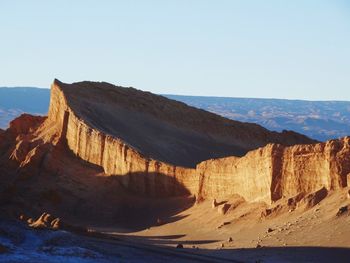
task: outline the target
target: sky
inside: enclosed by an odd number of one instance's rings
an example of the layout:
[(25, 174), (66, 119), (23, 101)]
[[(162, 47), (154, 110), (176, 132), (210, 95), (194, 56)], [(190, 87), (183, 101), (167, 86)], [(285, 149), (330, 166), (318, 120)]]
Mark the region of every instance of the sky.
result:
[(0, 0), (0, 86), (26, 86), (49, 87), (55, 77), (67, 83), (85, 80), (104, 81), (123, 86), (130, 86), (155, 93), (212, 96), (325, 100), (350, 100), (350, 0), (297, 0), (293, 1), (265, 0), (256, 1), (250, 0), (235, 1), (231, 0), (123, 0), (58, 0)]

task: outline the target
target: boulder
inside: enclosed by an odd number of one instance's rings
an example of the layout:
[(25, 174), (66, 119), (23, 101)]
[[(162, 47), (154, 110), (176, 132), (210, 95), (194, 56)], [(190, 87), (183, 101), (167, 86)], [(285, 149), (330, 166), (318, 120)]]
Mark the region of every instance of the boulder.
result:
[(51, 226), (50, 224), (53, 219), (53, 217), (48, 213), (44, 212), (37, 220), (29, 224), (30, 227), (38, 229), (43, 229), (50, 228)]
[(337, 216), (341, 216), (347, 214), (349, 211), (349, 206), (342, 206), (344, 207), (340, 207), (336, 215)]
[(223, 204), (218, 207), (218, 212), (223, 215), (226, 214), (229, 209), (230, 209), (231, 205), (227, 203)]
[(307, 209), (308, 208), (311, 208), (318, 204), (319, 203), (327, 196), (328, 192), (326, 188), (324, 187), (322, 187), (322, 188), (314, 192), (309, 194), (302, 199), (298, 205), (299, 206), (305, 205)]

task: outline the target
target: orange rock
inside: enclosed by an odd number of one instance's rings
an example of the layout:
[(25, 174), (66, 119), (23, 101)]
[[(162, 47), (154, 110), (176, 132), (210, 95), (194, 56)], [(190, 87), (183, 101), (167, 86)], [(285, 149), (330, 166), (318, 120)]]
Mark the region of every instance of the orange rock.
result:
[(206, 199), (224, 199), (236, 194), (248, 201), (261, 201), (271, 203), (283, 198), (292, 198), (301, 193), (306, 196), (323, 188), (327, 191), (347, 187), (350, 173), (350, 137), (316, 144), (304, 144), (315, 142), (302, 135), (291, 132), (271, 132), (257, 125), (237, 122), (159, 96), (129, 88), (117, 87), (106, 83), (82, 82), (69, 85), (55, 80), (51, 88), (51, 99), (48, 117), (36, 117), (25, 114), (13, 121), (7, 131), (0, 133), (0, 150), (4, 157), (0, 161), (7, 160), (7, 166), (23, 177), (44, 173), (52, 175), (65, 174), (69, 167), (55, 165), (56, 160), (50, 155), (53, 150), (61, 149), (55, 158), (59, 159), (76, 157), (86, 162), (79, 164), (79, 170), (83, 175), (87, 165), (99, 166), (104, 176), (115, 176), (126, 189), (139, 195), (153, 197), (158, 196), (197, 195), (197, 202)]
[(333, 190), (340, 189), (346, 186), (347, 175), (350, 171), (350, 136), (345, 138), (312, 145), (300, 145), (285, 147), (280, 145), (270, 144), (264, 147), (250, 152), (243, 157), (230, 157), (210, 160), (200, 163), (197, 167), (197, 172), (202, 175), (201, 182), (201, 187), (198, 198), (211, 198), (213, 197), (222, 198), (235, 194), (240, 194), (246, 201), (264, 201), (268, 203), (281, 199), (283, 197), (292, 197), (302, 193), (312, 193), (324, 187), (328, 190)]
[(213, 199), (212, 204), (212, 208), (216, 208), (218, 205), (217, 201), (215, 200), (217, 199)]
[(231, 205), (227, 203), (225, 203), (223, 204), (218, 206), (218, 211), (219, 213), (224, 215), (225, 214), (226, 214), (229, 209), (230, 209)]
[(50, 228), (50, 224), (53, 219), (53, 217), (49, 214), (45, 212), (35, 221), (33, 223), (29, 224), (30, 227), (40, 229)]

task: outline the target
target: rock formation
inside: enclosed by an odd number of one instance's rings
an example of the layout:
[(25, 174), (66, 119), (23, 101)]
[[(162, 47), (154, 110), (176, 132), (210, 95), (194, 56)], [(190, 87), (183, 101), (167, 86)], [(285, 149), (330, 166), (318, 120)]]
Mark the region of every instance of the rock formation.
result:
[(350, 137), (311, 145), (299, 145), (287, 147), (277, 144), (270, 144), (264, 147), (250, 152), (243, 157), (230, 157), (205, 161), (196, 166), (200, 179), (200, 183), (199, 196), (221, 198), (235, 194), (239, 194), (249, 201), (257, 201), (262, 200), (268, 202), (275, 201), (283, 197), (292, 197), (302, 193), (307, 194), (318, 190), (324, 187), (329, 190), (336, 190), (347, 186), (347, 176), (350, 172)]
[[(192, 193), (198, 194), (198, 175), (194, 169), (188, 169), (202, 160), (214, 157), (233, 155), (241, 155), (254, 148), (273, 142), (289, 144), (314, 142), (306, 137), (292, 132), (277, 133), (268, 131), (260, 126), (232, 121), (204, 111), (193, 108), (181, 103), (148, 93), (129, 88), (116, 87), (106, 83), (81, 82), (70, 85), (55, 80), (52, 86), (50, 109), (46, 126), (56, 126), (56, 130), (60, 130), (60, 140), (65, 142), (75, 155), (90, 163), (103, 167), (105, 174), (122, 176), (122, 181), (125, 186), (139, 192), (154, 195), (160, 190), (171, 191), (168, 184), (174, 180), (162, 180), (162, 182), (154, 182), (161, 176), (174, 179)], [(140, 181), (148, 180), (148, 184), (136, 183)]]
[[(121, 152), (127, 156), (129, 151), (133, 151), (136, 155), (180, 166), (194, 168), (196, 164), (203, 160), (234, 155), (239, 156), (268, 143), (280, 143), (286, 145), (290, 145), (315, 142), (302, 135), (292, 132), (271, 132), (258, 125), (233, 121), (205, 111), (190, 107), (182, 103), (170, 100), (160, 96), (130, 88), (117, 87), (107, 83), (80, 82), (69, 85), (55, 80), (52, 86), (48, 122), (57, 124), (62, 130), (62, 137), (67, 140), (68, 146), (75, 154), (88, 161), (103, 166), (107, 174), (122, 174), (126, 171), (113, 163), (121, 158), (114, 152)], [(116, 151), (115, 147), (122, 147)], [(111, 160), (106, 159), (110, 156)], [(135, 156), (131, 158), (139, 158)]]
[[(56, 190), (44, 189), (58, 196), (57, 200), (61, 200), (59, 187), (65, 187), (62, 196), (70, 195), (80, 201), (89, 198), (94, 198), (97, 206), (99, 198), (105, 195), (117, 194), (122, 195), (124, 190), (116, 186), (112, 180), (106, 181), (99, 178), (116, 178), (123, 188), (138, 195), (152, 197), (191, 194), (197, 196), (197, 200), (223, 198), (237, 194), (247, 201), (263, 201), (269, 203), (285, 197), (291, 197), (302, 194), (304, 196), (322, 189), (335, 190), (346, 186), (350, 169), (350, 137), (323, 143), (318, 143), (302, 135), (292, 132), (271, 132), (257, 125), (232, 121), (221, 117), (160, 96), (130, 88), (117, 87), (107, 83), (83, 82), (67, 85), (55, 79), (51, 89), (51, 99), (48, 117), (36, 117), (25, 114), (11, 122), (9, 130), (0, 131), (0, 174), (2, 182), (1, 189), (3, 193), (8, 193), (23, 185), (24, 178), (28, 178), (27, 191), (38, 191), (38, 187), (34, 187), (32, 177), (40, 178)], [(105, 182), (98, 186), (92, 184), (85, 186), (91, 190), (81, 191), (72, 191), (73, 186), (86, 185), (86, 179)], [(37, 193), (37, 199), (53, 202), (41, 193)], [(79, 176), (78, 182), (69, 177)], [(90, 191), (96, 191), (93, 196)], [(100, 196), (96, 192), (101, 190)]]

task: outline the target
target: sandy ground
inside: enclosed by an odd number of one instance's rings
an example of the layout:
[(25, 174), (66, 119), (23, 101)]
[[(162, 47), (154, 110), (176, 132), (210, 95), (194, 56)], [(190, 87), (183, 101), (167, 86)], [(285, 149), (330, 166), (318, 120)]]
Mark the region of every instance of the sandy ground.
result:
[[(126, 228), (118, 224), (89, 227), (92, 232), (86, 235), (80, 236), (64, 231), (33, 230), (18, 222), (5, 220), (0, 220), (0, 262), (158, 262), (237, 262), (277, 262), (349, 262), (350, 254), (350, 211), (345, 212), (341, 215), (337, 216), (340, 207), (350, 206), (350, 200), (347, 196), (349, 188), (331, 193), (317, 205), (308, 208), (302, 205), (290, 212), (288, 207), (283, 207), (283, 202), (268, 206), (263, 203), (248, 203), (240, 201), (235, 197), (224, 200), (217, 200), (221, 205), (213, 208), (210, 200), (188, 206), (188, 201), (192, 198), (162, 200), (146, 213), (139, 213), (135, 220), (141, 223), (138, 227)], [(160, 212), (179, 203), (182, 199), (186, 208), (170, 215)], [(282, 203), (282, 209), (266, 217), (262, 216), (262, 212), (271, 207), (275, 207)], [(224, 203), (235, 205), (223, 215), (220, 211)], [(159, 215), (159, 224), (154, 223), (154, 215)], [(175, 248), (180, 243), (184, 248)]]
[[(261, 212), (267, 207), (263, 203), (243, 203), (233, 210), (229, 211), (224, 215), (219, 212), (217, 208), (213, 208), (210, 201), (197, 204), (173, 217), (177, 219), (170, 223), (165, 222), (161, 225), (152, 227), (141, 231), (125, 233), (116, 232), (111, 229), (95, 229), (133, 243), (150, 245), (160, 247), (174, 247), (178, 244), (182, 244), (189, 253), (208, 255), (245, 262), (349, 262), (350, 256), (350, 217), (348, 212), (340, 216), (336, 216), (340, 207), (350, 204), (347, 194), (348, 188), (334, 193), (330, 193), (328, 197), (312, 208), (299, 207), (293, 211), (288, 211), (275, 214), (265, 218), (261, 218)], [(223, 201), (232, 202), (236, 201), (228, 199)]]
[[(330, 193), (328, 197), (315, 206), (306, 210), (302, 207), (290, 212), (286, 211), (261, 219), (261, 213), (268, 207), (262, 203), (243, 203), (224, 215), (219, 212), (217, 207), (213, 208), (210, 200), (189, 207), (181, 211), (176, 212), (175, 205), (181, 206), (178, 199), (161, 201), (146, 209), (143, 201), (135, 209), (140, 212), (129, 218), (144, 224), (134, 228), (124, 228), (120, 224), (95, 226), (91, 229), (106, 233), (107, 237), (94, 238), (71, 235), (66, 232), (39, 232), (35, 230), (21, 229), (13, 231), (7, 224), (0, 228), (0, 262), (170, 262), (307, 262), (349, 262), (350, 254), (350, 216), (348, 212), (341, 216), (336, 216), (339, 208), (350, 204), (347, 194), (348, 188), (335, 193)], [(157, 227), (154, 222), (157, 215), (163, 223)], [(185, 248), (179, 249), (174, 247), (181, 243)], [(7, 251), (1, 253), (1, 245), (5, 246)], [(234, 203), (235, 199), (219, 200)], [(80, 222), (84, 225), (89, 225), (89, 222)], [(132, 206), (132, 200), (127, 199)], [(231, 236), (232, 242), (228, 241)], [(167, 212), (166, 208), (172, 210)]]

